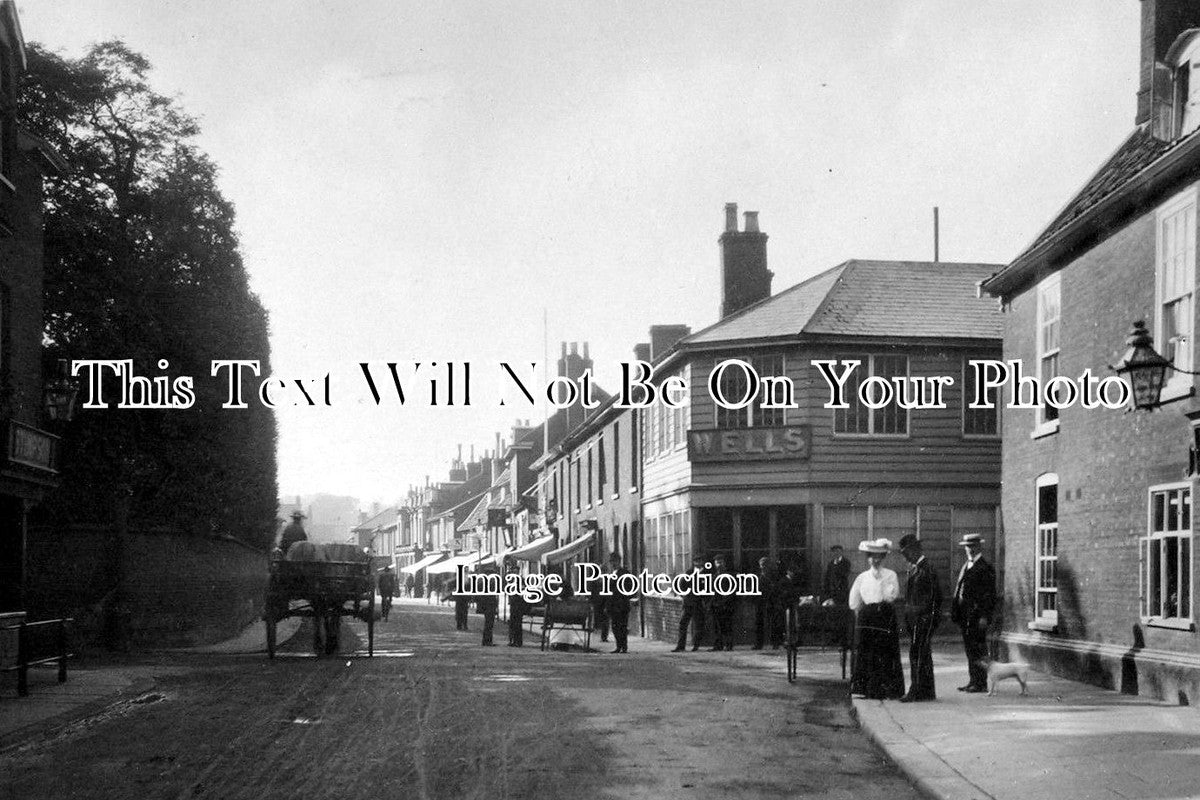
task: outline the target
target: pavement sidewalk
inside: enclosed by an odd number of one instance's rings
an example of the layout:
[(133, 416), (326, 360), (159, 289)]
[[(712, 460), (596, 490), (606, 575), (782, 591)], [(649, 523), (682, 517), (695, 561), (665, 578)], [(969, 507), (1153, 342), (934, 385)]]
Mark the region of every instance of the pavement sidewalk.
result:
[[(93, 663), (77, 659), (69, 663), (67, 682), (57, 683), (57, 667), (30, 668), (27, 697), (17, 696), (15, 673), (0, 673), (0, 752), (122, 703), (135, 703), (154, 688), (154, 674), (163, 672), (161, 668), (103, 660)], [(239, 635), (217, 644), (159, 652), (226, 655), (266, 653), (265, 626), (260, 620), (245, 627)], [(293, 618), (279, 622), (278, 638), (282, 643), (294, 635), (301, 621)]]
[(1030, 670), (1029, 694), (1021, 697), (1019, 685), (1012, 678), (1001, 683), (995, 696), (961, 693), (955, 688), (967, 683), (967, 667), (961, 648), (945, 643), (935, 646), (934, 656), (938, 701), (907, 704), (854, 698), (853, 703), (861, 726), (926, 796), (948, 800), (1023, 800), (1051, 797), (1061, 800), (1104, 800), (1120, 798), (1200, 798), (1200, 710), (1112, 692)]

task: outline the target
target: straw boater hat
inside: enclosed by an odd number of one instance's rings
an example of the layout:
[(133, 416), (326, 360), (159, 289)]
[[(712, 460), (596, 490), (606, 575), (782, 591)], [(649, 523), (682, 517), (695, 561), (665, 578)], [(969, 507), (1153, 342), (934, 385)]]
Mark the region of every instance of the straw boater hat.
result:
[(957, 542), (959, 546), (977, 545), (981, 546), (986, 542), (979, 533), (971, 533), (969, 534), (964, 534), (961, 541)]
[(887, 538), (879, 538), (877, 539), (860, 542), (858, 546), (859, 551), (870, 554), (881, 554), (885, 555), (890, 551), (892, 543)]

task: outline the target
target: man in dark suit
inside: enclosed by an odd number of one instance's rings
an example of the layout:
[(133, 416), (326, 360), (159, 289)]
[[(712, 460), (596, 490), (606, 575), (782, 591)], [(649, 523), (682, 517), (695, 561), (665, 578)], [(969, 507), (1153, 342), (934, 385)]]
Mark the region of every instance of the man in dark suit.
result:
[[(714, 629), (714, 645), (711, 650), (716, 651), (733, 650), (733, 624), (736, 613), (736, 596), (717, 594), (711, 598), (710, 608)], [(713, 582), (722, 574), (730, 574), (724, 554), (716, 554), (713, 559)]]
[[(698, 650), (705, 628), (705, 605), (702, 598), (692, 591), (682, 597), (682, 613), (679, 624), (677, 645), (672, 652), (683, 652), (686, 648), (687, 634), (689, 625), (694, 623), (692, 652)], [(705, 559), (701, 556), (694, 556), (692, 562), (693, 567), (691, 573), (693, 580), (705, 570)]]
[(850, 563), (843, 555), (843, 546), (834, 544), (830, 548), (832, 557), (825, 569), (823, 584), (823, 596), (825, 600), (831, 599), (839, 605), (847, 605), (851, 582), (850, 577), (851, 567)]
[(761, 557), (758, 563), (758, 570), (760, 594), (754, 597), (755, 625), (755, 641), (753, 649), (762, 650), (765, 643), (768, 639), (773, 649), (778, 649), (782, 643), (784, 630), (784, 592), (783, 579), (775, 565), (768, 557)]
[(911, 682), (907, 693), (900, 698), (901, 702), (936, 700), (936, 693), (930, 641), (940, 619), (942, 594), (939, 583), (924, 554), (920, 540), (914, 534), (907, 534), (899, 540), (900, 551), (910, 565), (905, 596), (905, 619), (906, 629), (911, 639), (910, 654)]
[(960, 691), (975, 693), (987, 691), (987, 670), (979, 662), (987, 658), (987, 635), (996, 601), (995, 588), (996, 577), (994, 569), (981, 555), (984, 541), (979, 534), (965, 534), (959, 544), (965, 548), (967, 560), (959, 574), (951, 607), (951, 618), (961, 628), (968, 665), (969, 683), (959, 688)]
[(614, 551), (610, 556), (611, 573), (615, 576), (613, 590), (606, 597), (604, 610), (608, 617), (616, 646), (612, 653), (628, 653), (627, 645), (628, 629), (628, 618), (631, 602), (630, 597), (615, 586), (616, 578), (631, 573), (621, 565), (621, 556)]

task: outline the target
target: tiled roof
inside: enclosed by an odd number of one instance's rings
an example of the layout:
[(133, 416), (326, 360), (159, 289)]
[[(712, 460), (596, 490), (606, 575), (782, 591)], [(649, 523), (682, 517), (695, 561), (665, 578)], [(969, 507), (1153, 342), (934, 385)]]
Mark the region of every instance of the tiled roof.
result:
[(1184, 137), (1170, 143), (1156, 138), (1145, 128), (1138, 128), (1130, 135), (1026, 250), (1032, 250), (1053, 237), (1072, 222), (1122, 187), (1125, 183), (1188, 137)]
[(999, 339), (1001, 335), (1001, 313), (994, 298), (977, 298), (976, 284), (998, 270), (1001, 265), (966, 263), (852, 260), (784, 291), (683, 340), (683, 346), (751, 339), (805, 335)]

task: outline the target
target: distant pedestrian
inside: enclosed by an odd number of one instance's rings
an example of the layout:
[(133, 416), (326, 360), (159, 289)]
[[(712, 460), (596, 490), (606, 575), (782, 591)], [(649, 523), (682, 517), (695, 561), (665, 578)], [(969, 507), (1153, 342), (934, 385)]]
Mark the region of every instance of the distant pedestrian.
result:
[(755, 612), (755, 640), (753, 649), (762, 650), (768, 640), (773, 649), (778, 649), (782, 643), (784, 623), (783, 617), (785, 588), (783, 584), (783, 579), (774, 563), (767, 556), (759, 558), (758, 571), (760, 593), (752, 599)]
[(593, 623), (593, 628), (599, 631), (601, 642), (607, 642), (609, 638), (609, 617), (606, 609), (607, 597), (601, 590), (601, 581), (595, 581), (589, 596), (589, 603), (592, 611)]
[[(692, 651), (698, 650), (704, 635), (705, 623), (705, 604), (702, 598), (693, 591), (682, 596), (682, 614), (679, 622), (677, 645), (673, 652), (683, 652), (686, 648), (687, 635), (689, 624), (693, 625)], [(705, 572), (706, 566), (705, 559), (699, 555), (692, 558), (692, 572), (693, 586), (697, 576)]]
[(965, 549), (967, 559), (959, 574), (951, 606), (951, 618), (961, 629), (968, 664), (969, 682), (958, 690), (974, 694), (987, 691), (987, 672), (982, 663), (987, 659), (987, 636), (996, 601), (994, 568), (982, 557), (983, 537), (979, 534), (966, 534), (958, 544)]
[(379, 577), (378, 583), (379, 593), (381, 597), (381, 616), (382, 620), (386, 621), (389, 615), (397, 585), (396, 576), (391, 565), (387, 565)]
[(279, 545), (279, 549), (286, 555), (291, 546), (297, 542), (306, 541), (308, 538), (301, 521), (305, 516), (301, 511), (296, 510), (291, 513), (292, 522), (287, 525), (282, 532)]
[(836, 604), (843, 605), (847, 604), (849, 595), (851, 566), (849, 560), (845, 558), (842, 546), (835, 544), (830, 547), (831, 558), (825, 569), (822, 590), (823, 600), (831, 600)]
[[(714, 645), (710, 650), (717, 651), (726, 650), (733, 651), (733, 622), (736, 611), (737, 598), (732, 595), (715, 594), (711, 600), (710, 607), (714, 628)], [(725, 556), (721, 554), (716, 554), (713, 560), (713, 577), (714, 583), (721, 574), (729, 574), (731, 570), (727, 567)]]
[(898, 579), (895, 572), (882, 566), (891, 547), (890, 540), (881, 538), (860, 543), (859, 550), (867, 555), (868, 569), (858, 575), (850, 589), (848, 600), (850, 608), (856, 612), (856, 630), (859, 646), (854, 662), (854, 672), (851, 683), (851, 693), (874, 699), (897, 699), (904, 694), (904, 680), (899, 648), (899, 639), (894, 604), (899, 595)]
[[(508, 646), (513, 647), (523, 647), (523, 619), (529, 608), (529, 604), (521, 593), (508, 595), (508, 631), (509, 635)], [(518, 569), (515, 559), (505, 559), (505, 568), (507, 573), (515, 573)]]
[(414, 597), (415, 577), (410, 573), (406, 573), (404, 583), (406, 596), (410, 598)]
[(472, 597), (459, 591), (455, 591), (453, 595), (453, 599), (455, 611), (455, 616), (456, 630), (461, 631), (468, 631), (468, 619)]
[(604, 610), (610, 622), (615, 643), (614, 653), (628, 653), (627, 643), (628, 633), (628, 618), (631, 606), (631, 599), (629, 595), (619, 590), (616, 585), (619, 576), (631, 574), (622, 565), (620, 553), (612, 552), (609, 558), (610, 573), (614, 576), (612, 591), (606, 595)]
[[(480, 594), (476, 596), (477, 611), (484, 617), (481, 646), (495, 646), (493, 639), (494, 624), (498, 611), (498, 596), (493, 594)], [(478, 568), (478, 573), (485, 574), (494, 572), (495, 568), (489, 565)]]
[(928, 562), (919, 539), (914, 534), (907, 534), (898, 541), (901, 553), (911, 566), (908, 574), (905, 597), (905, 626), (911, 642), (909, 652), (911, 679), (908, 691), (900, 698), (902, 702), (926, 701), (936, 699), (936, 692), (932, 656), (932, 636), (940, 620), (942, 600), (942, 593), (937, 577)]

